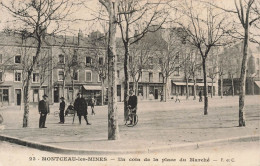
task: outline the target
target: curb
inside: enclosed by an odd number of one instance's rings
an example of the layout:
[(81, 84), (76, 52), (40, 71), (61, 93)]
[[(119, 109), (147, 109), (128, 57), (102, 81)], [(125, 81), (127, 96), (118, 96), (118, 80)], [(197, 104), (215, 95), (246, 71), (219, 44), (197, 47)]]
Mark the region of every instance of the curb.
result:
[(206, 141), (189, 143), (183, 144), (174, 145), (157, 147), (145, 149), (124, 150), (99, 150), (81, 149), (83, 150), (65, 148), (57, 146), (49, 146), (51, 145), (35, 142), (29, 141), (17, 138), (4, 135), (0, 135), (0, 140), (32, 148), (40, 150), (47, 151), (55, 153), (65, 154), (86, 155), (84, 154), (98, 155), (119, 154), (148, 153), (167, 152), (180, 149), (187, 148), (193, 148), (195, 149), (203, 145), (209, 145), (215, 143), (221, 143), (226, 142), (237, 141), (241, 140), (241, 141), (249, 139), (254, 140), (260, 140), (260, 135), (251, 135), (240, 137), (235, 137), (223, 139), (219, 139)]

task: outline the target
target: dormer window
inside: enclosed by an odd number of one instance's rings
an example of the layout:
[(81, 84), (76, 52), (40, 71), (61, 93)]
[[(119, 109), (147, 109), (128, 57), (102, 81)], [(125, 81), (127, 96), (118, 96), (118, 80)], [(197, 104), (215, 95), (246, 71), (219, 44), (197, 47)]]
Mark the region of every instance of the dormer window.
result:
[(59, 62), (60, 64), (64, 64), (65, 62), (65, 56), (61, 54), (59, 56)]

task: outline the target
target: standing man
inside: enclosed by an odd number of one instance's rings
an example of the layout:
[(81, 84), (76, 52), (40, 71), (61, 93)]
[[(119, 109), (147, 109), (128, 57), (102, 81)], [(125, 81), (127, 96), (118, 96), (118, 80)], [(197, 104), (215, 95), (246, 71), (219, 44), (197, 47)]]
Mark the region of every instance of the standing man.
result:
[(45, 94), (41, 97), (43, 97), (43, 100), (40, 101), (38, 106), (38, 110), (40, 115), (39, 126), (39, 128), (48, 128), (45, 125), (45, 123), (47, 115), (48, 114), (50, 113), (49, 104), (47, 100), (48, 96)]
[(79, 119), (79, 124), (81, 124), (81, 116), (83, 116), (86, 121), (87, 125), (91, 125), (92, 124), (88, 123), (87, 116), (88, 112), (87, 111), (87, 107), (88, 107), (87, 103), (83, 97), (82, 97), (81, 93), (78, 93), (77, 96), (78, 96), (74, 103), (74, 108), (77, 112), (77, 115)]
[(202, 102), (202, 91), (200, 91), (199, 94), (199, 102)]
[(90, 115), (95, 115), (94, 108), (95, 103), (96, 105), (96, 101), (93, 94), (91, 98), (90, 105), (92, 110), (92, 114)]
[(60, 112), (59, 116), (60, 118), (60, 122), (58, 123), (64, 124), (65, 121), (64, 116), (65, 104), (64, 97), (59, 98), (61, 99), (60, 106), (59, 108)]
[[(137, 95), (136, 97), (133, 93), (133, 90), (130, 90), (129, 93), (130, 97), (129, 95), (128, 103), (128, 107), (131, 109), (132, 113), (136, 114), (137, 110)], [(130, 123), (131, 124), (135, 123), (136, 119), (131, 118)]]

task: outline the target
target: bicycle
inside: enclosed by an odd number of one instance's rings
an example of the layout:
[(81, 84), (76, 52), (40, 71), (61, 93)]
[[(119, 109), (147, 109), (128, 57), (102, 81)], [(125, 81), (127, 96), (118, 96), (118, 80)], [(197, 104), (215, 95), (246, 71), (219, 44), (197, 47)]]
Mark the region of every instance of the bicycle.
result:
[[(128, 111), (129, 115), (128, 113), (128, 119), (125, 124), (126, 125), (129, 127), (131, 127), (135, 126), (138, 122), (138, 115), (136, 114), (137, 113), (132, 111), (134, 110), (128, 107)], [(133, 122), (131, 124), (127, 124), (128, 121), (132, 122), (131, 121)]]

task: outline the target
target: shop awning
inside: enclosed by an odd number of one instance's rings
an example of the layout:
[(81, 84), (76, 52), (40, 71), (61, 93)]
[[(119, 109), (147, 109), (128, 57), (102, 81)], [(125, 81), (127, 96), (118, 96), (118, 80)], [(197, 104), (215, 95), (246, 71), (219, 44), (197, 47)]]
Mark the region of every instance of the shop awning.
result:
[(84, 89), (87, 90), (101, 90), (102, 89), (101, 86), (93, 85), (83, 85)]
[[(178, 86), (186, 86), (186, 82), (174, 82), (172, 83)], [(196, 83), (197, 86), (204, 86), (204, 83)], [(189, 86), (193, 86), (195, 84), (193, 83), (188, 83)], [(208, 86), (210, 86), (212, 85), (208, 83)]]
[(255, 83), (260, 89), (260, 81), (255, 81)]

